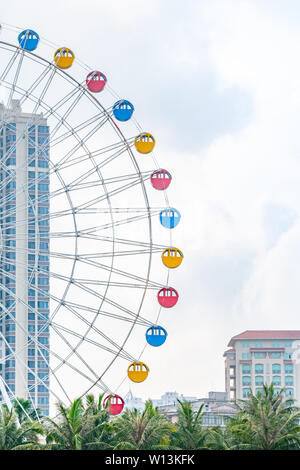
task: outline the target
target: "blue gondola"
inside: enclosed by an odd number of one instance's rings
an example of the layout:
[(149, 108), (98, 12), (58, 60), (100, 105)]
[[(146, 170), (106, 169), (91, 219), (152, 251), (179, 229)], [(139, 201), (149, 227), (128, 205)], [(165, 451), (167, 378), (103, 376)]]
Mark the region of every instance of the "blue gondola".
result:
[(113, 113), (116, 119), (120, 121), (128, 121), (131, 117), (133, 113), (134, 109), (134, 107), (132, 103), (131, 103), (127, 100), (122, 99), (116, 102), (113, 107)]
[(167, 336), (167, 332), (163, 327), (159, 326), (151, 326), (146, 332), (146, 339), (149, 344), (156, 347), (161, 346), (166, 340)]
[(163, 226), (167, 228), (171, 228), (171, 229), (175, 227), (179, 224), (181, 217), (181, 215), (179, 211), (174, 208), (169, 208), (160, 212), (160, 222)]
[(21, 32), (18, 37), (18, 41), (21, 47), (22, 48), (29, 51), (32, 51), (36, 49), (38, 45), (39, 40), (39, 36), (35, 31), (27, 29)]

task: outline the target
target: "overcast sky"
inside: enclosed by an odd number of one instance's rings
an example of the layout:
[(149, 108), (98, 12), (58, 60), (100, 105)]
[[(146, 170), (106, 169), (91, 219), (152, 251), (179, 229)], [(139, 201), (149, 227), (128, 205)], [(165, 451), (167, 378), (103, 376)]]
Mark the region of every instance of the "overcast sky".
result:
[(34, 1), (25, 2), (13, 0), (2, 5), (0, 22), (36, 30), (43, 37), (57, 44), (72, 47), (80, 59), (107, 74), (110, 85), (121, 95), (129, 98), (135, 103), (137, 119), (157, 138), (156, 156), (161, 166), (170, 170), (174, 178), (169, 193), (170, 203), (182, 212), (182, 220), (174, 235), (174, 243), (185, 253), (184, 263), (172, 276), (181, 297), (173, 318), (169, 317), (169, 343), (161, 356), (155, 351), (152, 367), (161, 367), (161, 376), (139, 395), (139, 387), (132, 389), (135, 395), (157, 397), (166, 391), (176, 391), (187, 395), (206, 396), (209, 390), (224, 391), (224, 360), (222, 356), (231, 337), (247, 329), (299, 329), (300, 241), (300, 147), (299, 130), (300, 96), (300, 3), (295, 0), (166, 0), (154, 1), (136, 0)]

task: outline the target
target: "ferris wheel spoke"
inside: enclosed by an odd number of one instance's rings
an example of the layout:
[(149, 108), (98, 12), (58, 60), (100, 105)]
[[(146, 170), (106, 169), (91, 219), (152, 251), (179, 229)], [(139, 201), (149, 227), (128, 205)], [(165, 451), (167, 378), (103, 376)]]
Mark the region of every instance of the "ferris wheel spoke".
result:
[[(16, 49), (14, 53), (8, 63), (1, 75), (0, 78), (0, 82), (2, 82), (5, 78), (13, 66), (16, 60), (20, 53), (21, 49), (19, 48), (17, 49)], [(3, 42), (1, 41), (0, 41), (1, 44)]]
[(99, 169), (112, 161), (123, 153), (127, 151), (126, 145), (122, 142), (118, 142), (111, 145), (103, 148), (92, 151), (89, 151), (82, 154), (73, 158), (67, 159), (69, 161), (54, 165), (54, 170), (56, 169), (56, 165), (61, 170), (71, 167), (76, 164), (84, 162), (89, 160), (92, 158), (96, 160), (98, 157), (115, 150), (118, 150), (108, 157), (99, 164), (94, 167)]
[(20, 98), (20, 106), (22, 106), (29, 97), (34, 91), (42, 82), (49, 73), (53, 68), (53, 67), (51, 64), (47, 66), (43, 71), (32, 84), (28, 89), (23, 92), (21, 97)]
[[(114, 160), (119, 157), (124, 153), (126, 152), (126, 148), (122, 147), (99, 164), (96, 165), (91, 169), (85, 172), (79, 177), (69, 183), (71, 187), (79, 184), (82, 183), (82, 182), (95, 174), (97, 175), (100, 169), (107, 164), (112, 162)], [(70, 161), (68, 166), (67, 167), (63, 165), (64, 166), (57, 165), (54, 167), (54, 171), (60, 170), (64, 170), (70, 166), (74, 166), (74, 164), (82, 163), (82, 160), (78, 159), (77, 160), (77, 161), (72, 164), (72, 160)], [(105, 179), (101, 178), (100, 181), (101, 181), (104, 186), (105, 184)], [(94, 159), (94, 157), (91, 152), (91, 154), (87, 157), (87, 159), (93, 157)]]
[[(84, 336), (62, 325), (52, 322), (50, 326), (55, 327), (55, 328), (68, 333), (88, 343), (93, 344), (93, 345), (114, 355), (118, 352), (93, 340), (89, 338), (85, 335)], [(119, 357), (121, 357), (129, 361), (135, 361), (134, 357), (130, 355), (123, 350)], [(93, 374), (97, 377), (97, 375), (93, 370)], [(118, 348), (119, 350), (119, 345)]]
[(136, 319), (139, 315), (129, 309), (128, 309), (119, 303), (115, 301), (114, 301), (106, 296), (105, 297), (101, 295), (101, 294), (94, 290), (89, 287), (85, 286), (84, 284), (80, 283), (74, 281), (74, 285), (75, 285), (84, 291), (95, 296), (114, 307), (130, 315)]
[[(53, 148), (59, 144), (64, 141), (65, 142), (70, 137), (74, 136), (75, 131), (76, 132), (80, 132), (81, 131), (105, 116), (105, 113), (101, 112), (99, 113), (98, 113), (92, 117), (82, 122), (76, 126), (68, 130), (64, 133), (53, 139), (53, 134), (57, 133), (55, 132), (51, 133), (50, 136), (51, 144), (52, 148)], [(77, 101), (72, 104), (72, 107), (69, 108), (68, 112), (69, 113), (64, 115), (61, 121), (65, 120), (68, 114), (70, 114), (78, 102), (81, 97), (83, 96), (83, 91), (79, 97), (78, 97)]]
[[(46, 357), (42, 353), (41, 349), (45, 350), (56, 358), (62, 363), (67, 365), (89, 381), (93, 383), (94, 381), (93, 379), (85, 374), (73, 365), (65, 358), (60, 357), (58, 354), (45, 345), (39, 342), (35, 336), (31, 336), (28, 345), (32, 343), (36, 346), (38, 351), (43, 359), (47, 364), (50, 371), (50, 366), (48, 361)], [(12, 313), (6, 312), (11, 316), (18, 327), (25, 332), (26, 332), (25, 328), (10, 314)], [(46, 375), (46, 379), (42, 379), (38, 377), (37, 378), (40, 383), (46, 386), (45, 381), (49, 379)], [(55, 369), (50, 372), (55, 376), (58, 382), (59, 382), (55, 374), (56, 370)], [(103, 389), (103, 386), (100, 385), (104, 381), (98, 381), (99, 387)], [(28, 365), (24, 362), (24, 366), (28, 369)], [(13, 358), (17, 354), (13, 351)], [(49, 388), (49, 392), (53, 393), (49, 387), (46, 388)], [(22, 303), (23, 303), (21, 299), (17, 299)], [(74, 348), (72, 348), (72, 352), (74, 352)], [(54, 397), (58, 399), (57, 395)], [(10, 295), (15, 295), (10, 293)], [(67, 397), (69, 396), (65, 393)], [(4, 359), (7, 360), (7, 357)]]
[[(119, 320), (131, 323), (136, 320), (131, 317), (126, 317), (110, 312), (108, 312), (79, 304), (76, 304), (70, 301), (64, 301), (62, 304), (68, 308), (75, 308), (76, 310), (75, 315), (83, 321), (86, 322), (86, 318), (78, 314), (78, 310), (80, 310), (91, 313), (96, 314), (100, 316), (105, 316), (110, 317), (116, 320)], [(153, 326), (153, 323), (146, 319), (141, 316), (139, 316), (136, 323), (142, 326)], [(98, 332), (96, 327), (94, 327), (96, 332)], [(102, 335), (102, 332), (99, 333)]]
[[(75, 232), (63, 232), (63, 236), (69, 237), (73, 237), (77, 238), (83, 235), (91, 235), (103, 230), (105, 230), (122, 225), (137, 222), (143, 219), (148, 218), (151, 216), (157, 215), (161, 212), (156, 210), (151, 211), (151, 209), (148, 214), (148, 210), (145, 215), (141, 215), (129, 218), (123, 219), (109, 223), (93, 227), (86, 228)], [(50, 237), (55, 238), (61, 236), (58, 232), (50, 233)]]
[[(169, 248), (169, 245), (164, 245), (154, 244), (147, 242), (121, 238), (106, 236), (102, 236), (97, 234), (82, 234), (81, 233), (80, 238), (91, 240), (95, 240), (118, 244), (133, 246), (145, 247), (149, 249), (150, 252), (151, 250), (152, 245), (154, 249), (162, 250), (162, 251), (167, 248)], [(66, 236), (69, 237), (69, 231)], [(72, 233), (71, 237), (75, 236)]]
[(58, 166), (67, 161), (76, 153), (79, 149), (84, 148), (87, 153), (90, 153), (88, 149), (86, 148), (86, 144), (91, 137), (108, 121), (106, 114), (104, 114), (104, 116), (99, 123), (95, 126), (82, 138), (81, 138), (77, 135), (76, 130), (72, 127), (70, 125), (70, 129), (72, 133), (72, 134), (78, 141), (78, 143), (64, 155), (58, 163)]
[[(74, 348), (61, 333), (62, 332), (56, 330), (59, 328), (65, 328), (58, 325), (53, 326), (53, 324), (52, 323), (52, 328), (54, 328), (56, 333), (61, 337), (65, 344), (67, 344), (71, 351), (68, 356), (63, 360), (66, 361), (70, 358), (72, 354), (75, 354), (79, 359), (87, 368), (94, 376), (98, 378), (98, 376), (95, 371), (91, 368), (81, 355), (78, 353), (77, 348), (78, 350), (78, 345)], [(102, 389), (107, 390), (109, 390), (106, 384), (101, 380), (99, 382), (101, 385)], [(81, 344), (83, 341), (87, 341), (86, 337), (82, 335), (81, 340), (78, 344)], [(55, 372), (61, 368), (62, 364), (62, 363), (56, 367)], [(72, 334), (76, 333), (71, 330), (67, 329), (68, 334)], [(76, 337), (80, 337), (80, 334), (79, 336)]]
[[(38, 222), (49, 221), (54, 219), (66, 217), (73, 214), (80, 215), (111, 214), (109, 213), (118, 214), (124, 214), (139, 213), (146, 214), (148, 217), (149, 213), (149, 210), (145, 208), (126, 208), (114, 207), (110, 209), (104, 208), (106, 209), (95, 207), (83, 207), (75, 206), (71, 209), (62, 210), (48, 214), (43, 214), (38, 217)], [(163, 207), (161, 208), (151, 208), (150, 215), (156, 215), (166, 208)], [(4, 225), (5, 228), (9, 228), (16, 225), (9, 223)], [(24, 224), (25, 220), (18, 220), (17, 224)], [(139, 215), (135, 217), (140, 217)], [(118, 221), (115, 222), (118, 223)]]
[[(87, 325), (95, 332), (100, 336), (110, 343), (113, 346), (118, 349), (119, 349), (119, 345), (114, 341), (97, 328), (94, 324), (92, 324), (84, 317), (78, 312), (78, 309), (83, 310), (91, 312), (91, 310), (89, 309), (84, 308), (83, 306), (66, 301), (64, 301), (62, 305), (65, 307), (79, 319), (85, 323)], [(132, 357), (129, 353), (124, 350), (123, 350), (126, 357), (131, 359)], [(98, 317), (98, 314), (103, 312), (99, 312), (99, 309), (92, 309), (94, 314), (95, 313), (96, 313)], [(152, 324), (151, 322), (147, 322), (147, 325)], [(84, 338), (87, 336), (85, 335), (82, 337)]]
[[(88, 259), (77, 253), (76, 255), (70, 256), (65, 256), (61, 253), (59, 257), (65, 259), (72, 259), (89, 265), (94, 266), (113, 273), (119, 275), (144, 283), (138, 286), (138, 287), (145, 288), (146, 284), (150, 288), (157, 289), (161, 289), (164, 285), (152, 281), (148, 278), (144, 278), (140, 276), (135, 275), (132, 273), (109, 266), (91, 259)], [(36, 271), (40, 273), (47, 274), (49, 273), (50, 275), (59, 279), (67, 281), (68, 279), (67, 277), (52, 271), (48, 272), (43, 270), (42, 268), (38, 268)], [(97, 280), (98, 281), (83, 280), (86, 282), (94, 282), (100, 285), (104, 282)], [(74, 277), (71, 279), (75, 282), (76, 281), (83, 281)], [(55, 257), (53, 253), (50, 252), (50, 256)], [(6, 258), (7, 262), (11, 263), (10, 259)], [(135, 284), (130, 286), (134, 287), (133, 286), (137, 287)], [(113, 282), (110, 284), (113, 285)]]
[[(66, 307), (71, 312), (76, 315), (79, 319), (83, 321), (89, 326), (91, 325), (83, 316), (78, 313), (78, 311), (74, 310), (74, 306), (79, 306), (76, 304), (71, 304), (66, 301), (62, 301), (55, 296), (48, 293), (47, 298), (48, 296), (58, 303)], [(110, 338), (93, 325), (92, 324), (92, 329), (98, 334), (100, 335), (118, 349), (119, 345), (116, 343)], [(45, 326), (50, 325), (50, 326), (55, 325), (52, 319), (48, 320), (44, 318), (43, 313), (37, 312), (39, 317), (45, 320)], [(30, 287), (35, 290), (40, 294), (45, 295), (44, 291), (29, 283)], [(151, 325), (153, 324), (145, 319), (141, 318), (141, 324), (145, 325)], [(132, 359), (132, 356), (123, 349), (124, 355), (124, 359), (126, 355), (126, 357)], [(29, 311), (35, 312), (34, 308), (28, 306)], [(36, 335), (36, 337), (43, 333), (43, 328)], [(9, 277), (15, 280), (15, 276), (11, 274)], [(94, 312), (98, 314), (99, 310), (94, 309)], [(11, 309), (14, 309), (15, 305), (14, 303), (11, 307)], [(106, 313), (106, 315), (113, 316), (115, 315)], [(17, 301), (18, 299), (14, 294), (13, 296)], [(98, 344), (99, 348), (100, 347), (106, 348), (103, 346)], [(129, 321), (124, 316), (123, 319)], [(2, 270), (2, 274), (6, 272)], [(23, 304), (27, 306), (27, 304), (23, 302)], [(64, 281), (68, 278), (63, 278)], [(84, 284), (87, 284), (86, 280)], [(82, 308), (82, 306), (79, 307)]]
[(7, 108), (9, 108), (11, 104), (13, 96), (15, 89), (20, 73), (24, 57), (24, 52), (23, 50), (20, 54), (20, 56), (19, 60), (15, 74), (12, 85), (10, 91), (7, 104)]
[[(81, 259), (91, 260), (95, 260), (103, 258), (110, 258), (113, 256), (118, 257), (127, 256), (131, 256), (149, 254), (150, 252), (155, 253), (161, 253), (163, 249), (159, 248), (155, 248), (151, 250), (149, 249), (140, 250), (124, 251), (111, 251), (89, 254), (91, 253), (82, 254), (78, 255), (77, 260), (81, 262)], [(74, 255), (70, 253), (52, 252), (51, 251), (50, 256), (55, 258), (70, 259), (75, 259)]]

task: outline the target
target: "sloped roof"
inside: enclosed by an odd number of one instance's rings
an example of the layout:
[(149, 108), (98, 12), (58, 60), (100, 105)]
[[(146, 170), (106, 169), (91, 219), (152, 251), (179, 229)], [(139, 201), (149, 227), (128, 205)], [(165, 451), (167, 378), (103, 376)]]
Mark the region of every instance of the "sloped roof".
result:
[(231, 338), (230, 342), (228, 344), (229, 347), (234, 345), (235, 340), (246, 339), (260, 340), (267, 339), (300, 339), (300, 330), (247, 330)]
[(231, 348), (231, 349), (226, 350), (223, 355), (224, 357), (227, 353), (231, 353), (235, 352), (235, 349)]

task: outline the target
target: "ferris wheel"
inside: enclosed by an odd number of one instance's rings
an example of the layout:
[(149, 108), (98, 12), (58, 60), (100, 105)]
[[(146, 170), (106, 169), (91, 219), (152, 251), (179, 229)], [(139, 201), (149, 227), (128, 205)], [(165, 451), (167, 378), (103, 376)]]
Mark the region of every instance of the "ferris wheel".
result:
[(0, 375), (0, 401), (9, 404), (16, 398), (27, 398), (46, 415), (57, 400), (66, 403), (91, 391), (105, 393), (110, 414), (115, 415), (123, 411), (124, 403), (120, 390), (125, 380), (140, 384), (151, 376), (149, 360), (144, 363), (144, 350), (163, 346), (167, 338), (167, 317), (160, 312), (175, 306), (179, 298), (178, 292), (169, 282), (170, 270), (179, 267), (183, 259), (183, 252), (172, 244), (172, 231), (180, 222), (180, 212), (169, 204), (166, 191), (172, 180), (171, 172), (158, 167), (154, 156), (155, 138), (151, 133), (142, 129), (134, 117), (135, 109), (132, 102), (117, 95), (110, 86), (107, 72), (89, 68), (77, 59), (70, 47), (58, 47), (40, 38), (36, 31), (2, 25), (0, 48)]

